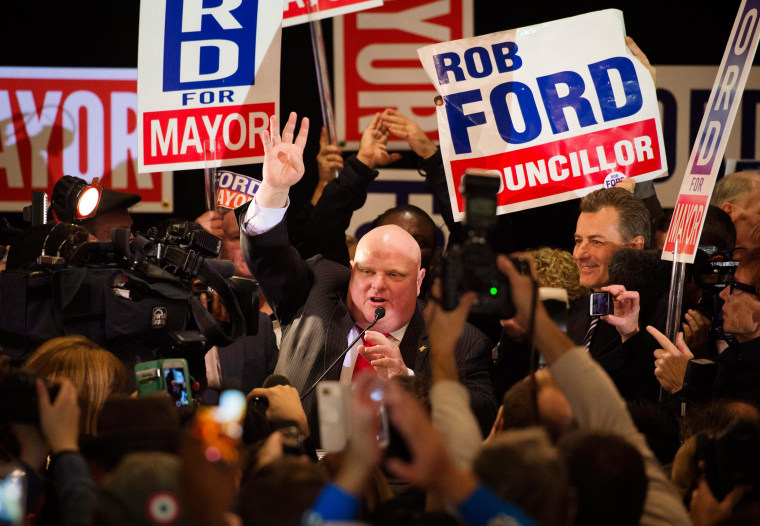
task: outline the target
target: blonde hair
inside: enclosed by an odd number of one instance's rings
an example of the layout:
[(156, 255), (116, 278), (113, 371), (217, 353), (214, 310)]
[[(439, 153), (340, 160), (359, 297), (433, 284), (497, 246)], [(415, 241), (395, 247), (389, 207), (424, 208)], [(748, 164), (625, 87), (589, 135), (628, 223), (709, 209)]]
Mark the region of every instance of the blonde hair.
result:
[(540, 286), (563, 288), (567, 291), (569, 302), (573, 301), (589, 294), (589, 289), (581, 285), (579, 281), (579, 271), (571, 253), (556, 248), (542, 247), (537, 249), (526, 251), (526, 253), (533, 258), (539, 278)]
[(24, 370), (37, 376), (51, 380), (65, 378), (71, 381), (77, 389), (79, 406), (81, 410), (80, 425), (80, 432), (87, 434), (95, 434), (99, 412), (108, 397), (122, 388), (125, 377), (125, 368), (117, 357), (82, 335), (71, 335), (51, 339), (41, 345), (23, 366)]

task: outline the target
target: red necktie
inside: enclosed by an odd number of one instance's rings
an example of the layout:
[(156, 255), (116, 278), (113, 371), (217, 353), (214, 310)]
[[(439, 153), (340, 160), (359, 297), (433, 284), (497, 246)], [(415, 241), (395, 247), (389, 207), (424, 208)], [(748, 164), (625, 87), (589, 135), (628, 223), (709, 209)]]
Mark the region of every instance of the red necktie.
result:
[[(360, 353), (358, 353), (354, 368), (352, 375), (352, 382), (362, 371), (368, 371), (375, 372), (374, 368), (368, 360)], [(362, 343), (365, 347), (371, 347), (376, 345), (371, 342), (366, 341), (363, 333), (361, 337)], [(360, 331), (360, 334), (363, 329), (357, 325), (356, 329)], [(391, 334), (384, 334), (387, 339)]]

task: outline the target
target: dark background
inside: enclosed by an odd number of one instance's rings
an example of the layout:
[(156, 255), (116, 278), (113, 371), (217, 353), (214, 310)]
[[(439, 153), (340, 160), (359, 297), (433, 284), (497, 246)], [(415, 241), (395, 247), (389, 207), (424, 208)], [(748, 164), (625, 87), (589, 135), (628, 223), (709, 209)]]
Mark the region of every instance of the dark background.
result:
[[(507, 0), (473, 0), (475, 13), (475, 34), (479, 35), (543, 22), (607, 8), (617, 8), (623, 11), (628, 35), (633, 37), (654, 65), (719, 65), (740, 3), (736, 0), (675, 2), (666, 0), (611, 1), (607, 2), (588, 0), (511, 2)], [(0, 66), (93, 67), (137, 67), (139, 2), (134, 0), (3, 0), (1, 11), (3, 45), (0, 54)], [(309, 199), (317, 180), (315, 157), (317, 152), (321, 117), (308, 23), (282, 30), (281, 104), (282, 120), (292, 111), (308, 116), (312, 123), (305, 157), (307, 174), (291, 193), (292, 206), (295, 210)], [(204, 212), (202, 171), (174, 172), (174, 216), (192, 219)], [(141, 230), (168, 216), (161, 214), (135, 214), (136, 229)], [(329, 62), (332, 57), (332, 23), (328, 19), (323, 24)], [(237, 166), (234, 171), (256, 176), (258, 166)], [(13, 225), (22, 226), (21, 214), (5, 214)], [(395, 167), (417, 167), (411, 157), (405, 157)]]

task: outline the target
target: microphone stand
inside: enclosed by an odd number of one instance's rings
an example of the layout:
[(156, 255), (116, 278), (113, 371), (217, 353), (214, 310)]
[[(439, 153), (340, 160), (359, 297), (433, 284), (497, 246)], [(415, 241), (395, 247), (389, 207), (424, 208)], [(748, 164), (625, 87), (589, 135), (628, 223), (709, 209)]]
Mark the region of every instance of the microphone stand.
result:
[(362, 330), (359, 334), (348, 346), (330, 365), (311, 386), (300, 398), (301, 401), (315, 389), (317, 385), (336, 364), (343, 359), (350, 349), (362, 338), (366, 331), (372, 328), (379, 320), (385, 316), (385, 307), (378, 307), (375, 311), (374, 321), (368, 326)]

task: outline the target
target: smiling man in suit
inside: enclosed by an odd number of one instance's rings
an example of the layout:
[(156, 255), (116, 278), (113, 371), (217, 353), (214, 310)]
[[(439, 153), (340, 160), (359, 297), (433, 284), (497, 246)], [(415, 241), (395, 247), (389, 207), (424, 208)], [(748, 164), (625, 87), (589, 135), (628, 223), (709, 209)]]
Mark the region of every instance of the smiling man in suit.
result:
[[(413, 237), (398, 226), (390, 225), (376, 228), (361, 239), (350, 269), (316, 255), (305, 262), (290, 244), (284, 219), (289, 203), (288, 195), (290, 187), (301, 179), (304, 172), (302, 157), (308, 131), (308, 119), (303, 119), (299, 133), (295, 137), (296, 115), (291, 114), (280, 139), (276, 116), (270, 120), (270, 132), (264, 132), (265, 156), (262, 183), (253, 201), (236, 211), (241, 225), (241, 245), (246, 261), (283, 328), (279, 360), (275, 372), (286, 376), (303, 395), (326, 370), (325, 379), (350, 382), (358, 363), (366, 359), (370, 368), (383, 378), (411, 375), (426, 377), (430, 375), (429, 342), (422, 311), (424, 304), (416, 299), (425, 271), (420, 268), (420, 249)], [(490, 344), (487, 337), (469, 325), (457, 345), (456, 357), (461, 381), (469, 389), (472, 406), (484, 432), (490, 428), (497, 408), (490, 378)], [(379, 307), (385, 308), (385, 314), (365, 337), (367, 345), (357, 344), (346, 354), (341, 366), (330, 367), (345, 348), (374, 320)], [(312, 433), (318, 433), (315, 397), (313, 391), (304, 398), (303, 403)], [(378, 125), (375, 135), (377, 155), (386, 155), (387, 130)]]

